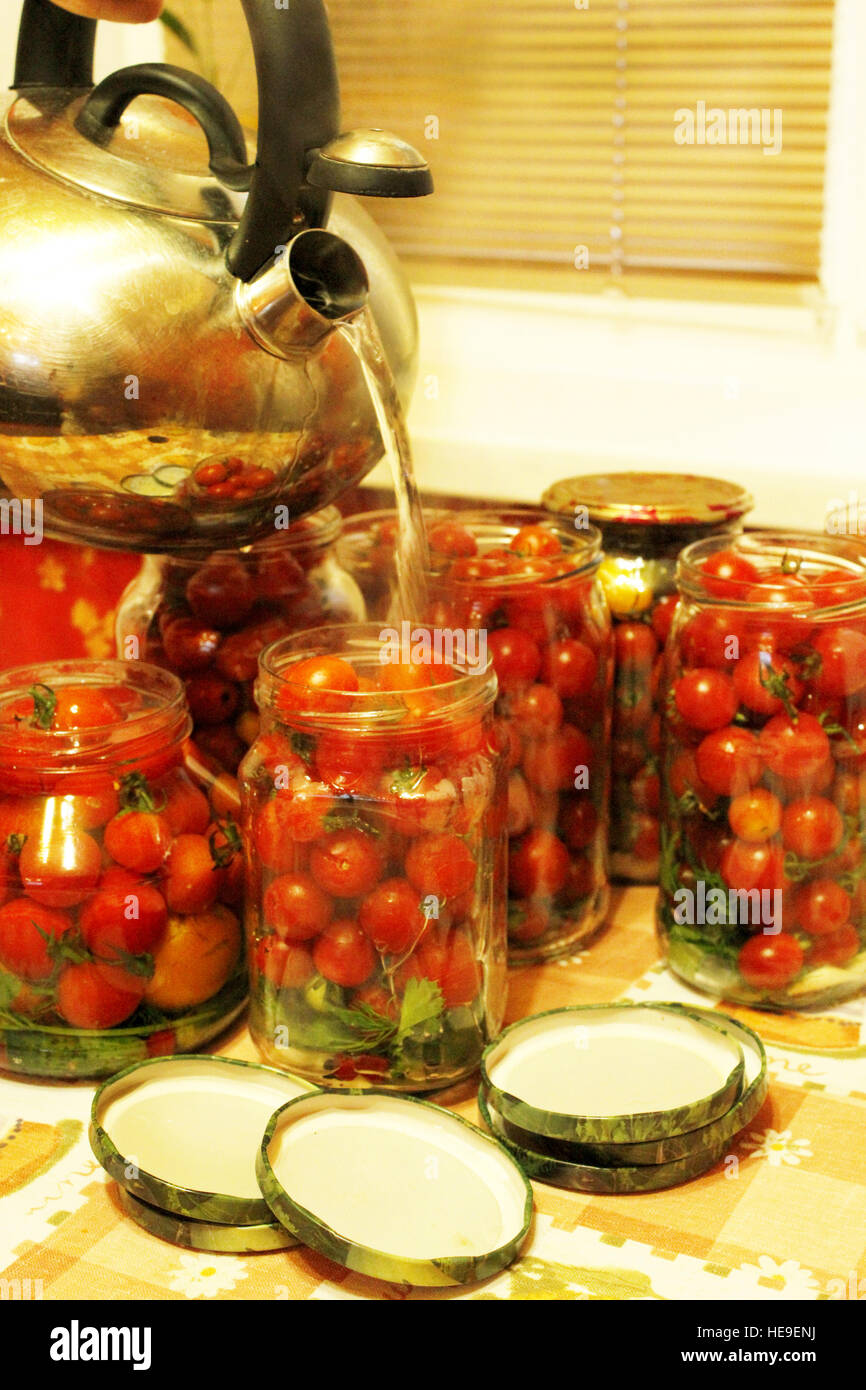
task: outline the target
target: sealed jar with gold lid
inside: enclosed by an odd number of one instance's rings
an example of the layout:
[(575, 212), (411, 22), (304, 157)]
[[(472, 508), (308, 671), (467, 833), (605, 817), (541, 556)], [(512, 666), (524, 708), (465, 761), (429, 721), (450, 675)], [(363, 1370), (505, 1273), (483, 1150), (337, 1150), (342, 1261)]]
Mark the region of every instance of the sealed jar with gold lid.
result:
[(659, 765), (661, 713), (665, 692), (660, 688), (661, 658), (677, 601), (675, 574), (677, 557), (685, 546), (718, 533), (741, 530), (743, 516), (753, 507), (753, 499), (741, 485), (712, 477), (677, 473), (630, 471), (581, 475), (555, 483), (542, 497), (544, 506), (573, 525), (578, 532), (592, 525), (601, 529), (605, 554), (599, 573), (614, 622), (616, 669), (613, 723), (610, 829), (610, 872), (616, 878), (653, 883), (659, 875)]

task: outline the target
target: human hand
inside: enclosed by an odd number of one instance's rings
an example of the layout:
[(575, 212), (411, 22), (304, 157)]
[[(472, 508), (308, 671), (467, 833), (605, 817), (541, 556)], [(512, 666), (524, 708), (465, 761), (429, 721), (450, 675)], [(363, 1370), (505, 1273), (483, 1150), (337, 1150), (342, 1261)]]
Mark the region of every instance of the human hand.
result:
[(53, 0), (59, 7), (83, 17), (133, 23), (147, 23), (157, 19), (163, 7), (163, 0)]

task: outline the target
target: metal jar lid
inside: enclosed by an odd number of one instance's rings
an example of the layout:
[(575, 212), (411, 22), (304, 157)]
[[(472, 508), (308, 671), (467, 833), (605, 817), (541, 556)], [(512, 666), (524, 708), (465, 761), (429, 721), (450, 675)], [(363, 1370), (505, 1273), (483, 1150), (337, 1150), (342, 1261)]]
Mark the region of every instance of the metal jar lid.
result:
[(685, 473), (626, 471), (580, 475), (559, 481), (544, 492), (542, 503), (546, 509), (556, 514), (573, 516), (578, 507), (586, 508), (588, 520), (596, 524), (706, 526), (720, 529), (741, 519), (754, 505), (753, 497), (741, 485), (717, 478)]

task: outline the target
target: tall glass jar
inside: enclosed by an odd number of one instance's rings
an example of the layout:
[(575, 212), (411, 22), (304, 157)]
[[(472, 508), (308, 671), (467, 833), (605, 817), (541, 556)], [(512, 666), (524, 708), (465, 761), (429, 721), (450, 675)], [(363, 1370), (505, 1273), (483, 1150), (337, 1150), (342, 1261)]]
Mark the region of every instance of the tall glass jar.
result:
[(775, 1010), (829, 1005), (861, 992), (866, 983), (866, 548), (861, 542), (808, 535), (758, 533), (703, 541), (685, 550), (678, 567), (680, 601), (667, 649), (662, 866), (657, 915), (659, 934), (672, 969), (694, 987), (736, 1002)]
[(364, 601), (357, 586), (335, 556), (342, 520), (334, 507), (296, 521), (289, 529), (240, 551), (217, 551), (206, 557), (149, 556), (123, 597), (116, 625), (119, 655), (154, 662), (182, 677), (193, 721), (195, 744), (209, 765), (234, 775), (247, 748), (256, 738), (258, 719), (253, 693), (259, 654), (268, 644), (290, 633), (327, 622), (344, 623), (365, 618)]
[(439, 630), (475, 639), (489, 651), (498, 680), (496, 712), (508, 768), (509, 892), (509, 946), (512, 963), (527, 963), (571, 952), (589, 941), (604, 924), (609, 901), (606, 861), (609, 776), (612, 643), (610, 619), (599, 581), (600, 535), (592, 526), (579, 533), (536, 508), (463, 512), (450, 523), (432, 554), (429, 621)]
[(613, 743), (610, 830), (610, 866), (613, 877), (638, 882), (654, 882), (658, 880), (660, 793), (659, 771), (660, 723), (665, 694), (660, 684), (662, 653), (676, 603), (675, 572), (677, 557), (687, 545), (714, 534), (737, 530), (754, 502), (741, 486), (719, 479), (685, 474), (625, 472), (580, 476), (557, 483), (544, 494), (543, 505), (581, 529), (589, 522), (601, 528), (605, 555), (600, 576), (614, 622), (616, 665), (613, 711)]
[[(337, 550), (339, 562), (358, 584), (365, 602), (367, 619), (371, 621), (386, 620), (398, 595), (396, 553), (399, 530), (398, 512), (393, 508), (359, 513), (344, 518)], [(424, 508), (424, 520), (429, 548), (435, 552), (440, 525), (444, 523), (446, 528), (457, 515), (445, 510)]]
[(0, 680), (0, 1068), (32, 1075), (67, 1077), (107, 1075), (146, 1057), (194, 1050), (220, 1032), (242, 1010), (246, 995), (240, 922), (243, 864), (238, 827), (219, 817), (184, 767), (184, 744), (191, 726), (180, 681), (168, 672), (140, 663), (72, 661), (7, 671)]
[(376, 624), (319, 629), (284, 639), (263, 652), (256, 691), (262, 718), (261, 733), (241, 765), (248, 872), (246, 927), (251, 983), (250, 1032), (265, 1059), (317, 1082), (421, 1091), (446, 1086), (471, 1073), (503, 1021), (506, 975), (504, 772), (493, 731), (494, 676), (488, 666), (437, 657), (434, 648), (408, 650)]

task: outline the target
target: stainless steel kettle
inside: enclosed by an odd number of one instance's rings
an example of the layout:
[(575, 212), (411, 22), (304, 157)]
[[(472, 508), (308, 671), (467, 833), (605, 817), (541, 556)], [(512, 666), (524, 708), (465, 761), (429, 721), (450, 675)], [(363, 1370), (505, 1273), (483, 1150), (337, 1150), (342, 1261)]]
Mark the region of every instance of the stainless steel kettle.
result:
[(433, 191), (429, 169), (418, 151), (382, 131), (339, 132), (339, 93), (330, 32), (322, 0), (242, 0), (253, 43), (259, 91), (258, 150), (253, 152), (229, 103), (203, 78), (164, 63), (125, 67), (93, 87), (92, 65), (95, 25), (42, 0), (24, 0), (13, 95), (0, 113), (0, 479), (15, 497), (41, 500), (46, 532), (124, 550), (177, 551), (247, 543), (283, 518), (321, 507), (371, 469), (383, 448), (365, 378), (344, 327), (357, 316), (372, 315), (399, 392), (407, 399), (415, 366), (416, 320), (408, 285), (386, 240), (350, 195), (419, 196)]

